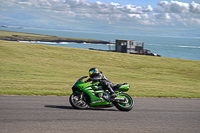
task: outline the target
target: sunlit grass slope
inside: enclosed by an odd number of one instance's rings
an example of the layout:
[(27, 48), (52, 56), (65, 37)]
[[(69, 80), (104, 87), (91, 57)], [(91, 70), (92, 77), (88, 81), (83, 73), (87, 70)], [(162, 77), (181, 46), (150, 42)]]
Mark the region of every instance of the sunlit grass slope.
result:
[(200, 98), (200, 61), (155, 57), (109, 52), (87, 50), (63, 47), (50, 46), (37, 44), (31, 44), (6, 41), (0, 41), (0, 94), (29, 95), (69, 95), (71, 92), (71, 87), (76, 80), (82, 76), (88, 75), (88, 70), (92, 67), (96, 67), (104, 73), (110, 81), (111, 81), (115, 84), (127, 82), (132, 86), (128, 93), (132, 96), (145, 97), (175, 97), (196, 98)]

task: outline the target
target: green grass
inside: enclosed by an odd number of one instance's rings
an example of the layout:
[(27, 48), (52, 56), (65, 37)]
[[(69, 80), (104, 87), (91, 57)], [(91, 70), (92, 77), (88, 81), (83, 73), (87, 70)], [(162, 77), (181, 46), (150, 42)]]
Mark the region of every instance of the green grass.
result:
[(71, 87), (77, 79), (88, 74), (88, 70), (93, 67), (96, 67), (106, 75), (108, 79), (115, 84), (127, 82), (132, 86), (128, 92), (131, 96), (142, 97), (171, 97), (194, 98), (200, 98), (200, 61), (196, 61), (159, 57), (154, 57), (138, 55), (134, 55), (119, 53), (87, 50), (81, 49), (34, 44), (21, 43), (17, 42), (3, 41), (0, 40), (0, 94), (5, 95), (71, 95)]

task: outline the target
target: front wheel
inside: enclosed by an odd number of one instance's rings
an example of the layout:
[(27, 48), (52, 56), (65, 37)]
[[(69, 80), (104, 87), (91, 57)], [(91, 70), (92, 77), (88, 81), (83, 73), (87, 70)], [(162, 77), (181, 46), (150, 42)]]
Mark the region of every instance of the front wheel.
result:
[(84, 109), (88, 108), (87, 96), (86, 98), (85, 94), (84, 96), (82, 92), (81, 94), (74, 92), (76, 93), (71, 94), (70, 99), (69, 97), (70, 104), (71, 104), (73, 108), (78, 109)]
[(120, 96), (124, 96), (125, 98), (125, 100), (121, 100), (117, 102), (115, 100), (113, 103), (117, 109), (119, 109), (121, 111), (129, 111), (133, 108), (134, 104), (134, 101), (131, 97), (131, 96), (125, 93), (121, 93)]

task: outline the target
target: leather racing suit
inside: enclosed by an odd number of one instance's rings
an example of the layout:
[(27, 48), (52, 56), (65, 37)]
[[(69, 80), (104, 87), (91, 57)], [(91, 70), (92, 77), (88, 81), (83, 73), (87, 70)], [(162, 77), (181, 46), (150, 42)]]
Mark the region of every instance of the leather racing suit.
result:
[(114, 84), (107, 79), (106, 76), (105, 76), (100, 72), (96, 74), (95, 75), (92, 79), (91, 77), (87, 80), (85, 81), (86, 83), (92, 81), (92, 83), (99, 82), (100, 82), (100, 85), (105, 88), (107, 88), (110, 92), (111, 94), (115, 94), (112, 88), (114, 85)]

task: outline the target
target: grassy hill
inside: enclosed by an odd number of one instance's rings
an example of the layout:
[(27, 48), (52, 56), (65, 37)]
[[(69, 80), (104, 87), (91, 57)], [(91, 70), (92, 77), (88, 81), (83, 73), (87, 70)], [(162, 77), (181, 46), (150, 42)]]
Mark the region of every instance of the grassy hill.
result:
[(104, 73), (110, 81), (111, 81), (115, 84), (127, 82), (132, 86), (128, 93), (132, 96), (143, 97), (173, 97), (196, 98), (200, 98), (200, 61), (185, 60), (160, 57), (154, 57), (138, 55), (134, 55), (119, 53), (99, 51), (94, 51), (81, 49), (34, 44), (5, 41), (0, 40), (0, 94), (33, 95), (71, 95), (71, 87), (77, 79), (88, 74), (88, 70), (92, 67), (96, 67)]
[(52, 42), (79, 42), (83, 43), (84, 42), (91, 43), (95, 43), (106, 44), (110, 42), (108, 42), (99, 40), (89, 39), (72, 38), (60, 37), (48, 35), (33, 34), (17, 32), (7, 31), (0, 30), (0, 40), (15, 41), (19, 41), (17, 40), (24, 41), (35, 41)]

